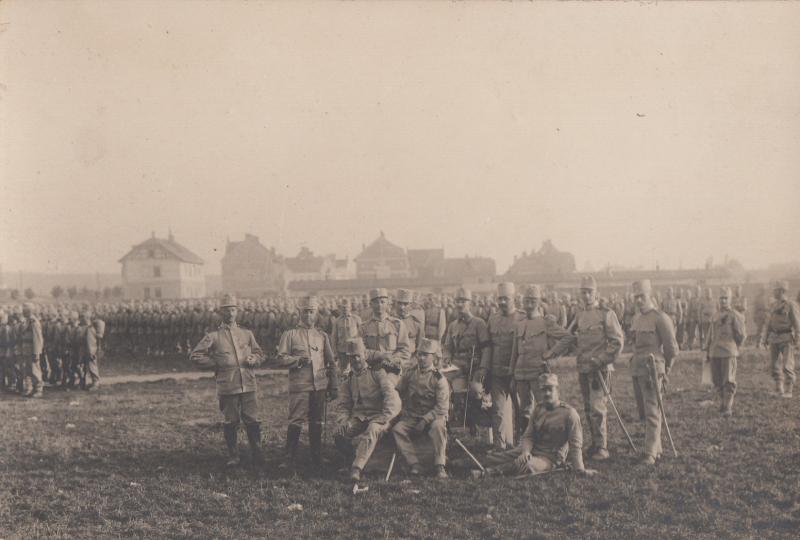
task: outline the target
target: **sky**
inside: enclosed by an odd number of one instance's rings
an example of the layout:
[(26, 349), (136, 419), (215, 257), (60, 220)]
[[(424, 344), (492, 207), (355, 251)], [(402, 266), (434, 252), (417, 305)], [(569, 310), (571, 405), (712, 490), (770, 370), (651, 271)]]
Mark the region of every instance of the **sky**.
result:
[(118, 259), (153, 232), (164, 238), (167, 233), (207, 261), (207, 274), (217, 273), (226, 242), (252, 233), (284, 255), (295, 255), (303, 245), (315, 252), (354, 257), (383, 230), (389, 240), (405, 248), (444, 248), (447, 256), (492, 256), (503, 273), (516, 255), (539, 247), (545, 239), (574, 254), (578, 265), (689, 268), (729, 256), (752, 268), (798, 258), (800, 237), (800, 3), (735, 2), (667, 3), (349, 2), (345, 3), (140, 1), (134, 2), (25, 2), (0, 2), (0, 264), (4, 271), (119, 272)]

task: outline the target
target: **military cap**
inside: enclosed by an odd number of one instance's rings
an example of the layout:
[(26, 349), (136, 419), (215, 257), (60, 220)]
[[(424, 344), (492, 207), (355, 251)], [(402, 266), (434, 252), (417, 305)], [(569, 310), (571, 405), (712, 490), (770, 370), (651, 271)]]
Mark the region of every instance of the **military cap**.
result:
[(652, 292), (652, 288), (651, 283), (649, 279), (642, 279), (644, 280), (634, 282), (632, 285), (632, 291), (634, 296), (643, 295), (649, 296)]
[(303, 310), (318, 309), (319, 305), (319, 301), (318, 297), (313, 295), (309, 295), (301, 298), (298, 302), (297, 306), (299, 310)]
[(730, 288), (726, 287), (721, 287), (719, 297), (721, 298), (725, 297), (730, 299), (732, 296), (732, 292)]
[(590, 275), (586, 275), (581, 278), (581, 282), (580, 289), (596, 290), (597, 286), (596, 281), (594, 277)]
[(388, 298), (389, 296), (387, 289), (383, 288), (374, 288), (369, 291), (369, 300), (371, 301), (377, 298)]
[(539, 387), (551, 386), (558, 387), (559, 385), (558, 378), (556, 374), (552, 373), (542, 373), (538, 378)]
[(440, 343), (436, 340), (426, 338), (421, 340), (420, 346), (417, 352), (422, 353), (433, 354), (438, 356), (440, 353)]
[(355, 338), (349, 338), (346, 343), (346, 354), (353, 356), (365, 356), (366, 352), (366, 349), (362, 338), (357, 337)]
[(70, 319), (73, 320), (77, 320), (79, 317), (79, 315), (77, 311), (71, 311), (69, 315)]
[(775, 281), (773, 286), (773, 290), (777, 290), (780, 289), (784, 291), (788, 291), (789, 287), (788, 286), (788, 282), (784, 280), (777, 280), (779, 281)]
[(524, 298), (533, 298), (540, 299), (542, 296), (541, 287), (537, 285), (529, 285), (525, 291)]
[(516, 292), (514, 283), (510, 282), (504, 282), (498, 284), (498, 291), (497, 293), (498, 297), (503, 297), (514, 298)]
[(462, 287), (457, 290), (454, 298), (457, 300), (462, 299), (470, 301), (472, 300), (472, 292)]
[(28, 310), (26, 311), (33, 312), (34, 310), (34, 304), (29, 302), (25, 302), (22, 306), (23, 311)]
[(413, 292), (407, 289), (398, 289), (396, 296), (396, 302), (411, 303), (414, 297)]
[(222, 298), (219, 306), (220, 308), (231, 307), (238, 307), (237, 301), (236, 297), (230, 294), (225, 294)]

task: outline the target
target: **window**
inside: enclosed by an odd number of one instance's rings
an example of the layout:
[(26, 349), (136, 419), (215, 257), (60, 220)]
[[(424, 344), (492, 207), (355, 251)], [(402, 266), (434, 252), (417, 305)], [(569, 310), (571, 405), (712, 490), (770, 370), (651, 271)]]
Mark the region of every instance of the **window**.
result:
[(157, 298), (161, 298), (162, 296), (162, 292), (160, 287), (156, 287), (155, 290), (155, 297)]
[(161, 270), (160, 266), (154, 266), (153, 269), (153, 277), (161, 277)]

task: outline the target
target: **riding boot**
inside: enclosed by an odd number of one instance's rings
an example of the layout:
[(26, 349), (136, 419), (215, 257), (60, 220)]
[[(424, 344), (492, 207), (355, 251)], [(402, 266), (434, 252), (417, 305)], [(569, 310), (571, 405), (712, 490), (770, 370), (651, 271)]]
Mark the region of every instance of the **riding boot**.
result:
[(298, 445), (302, 429), (302, 426), (294, 424), (289, 424), (287, 431), (286, 449), (287, 455), (287, 460), (290, 466), (296, 466)]
[(309, 442), (312, 461), (316, 467), (320, 467), (322, 464), (321, 452), (322, 446), (322, 424), (319, 422), (315, 422), (311, 421), (309, 425)]
[(224, 426), (224, 436), (227, 448), (228, 458), (226, 466), (232, 467), (239, 464), (239, 457), (237, 441), (238, 431), (238, 424), (226, 424)]
[(264, 465), (264, 455), (262, 447), (260, 425), (256, 423), (246, 425), (246, 431), (251, 452), (252, 460), (255, 465)]

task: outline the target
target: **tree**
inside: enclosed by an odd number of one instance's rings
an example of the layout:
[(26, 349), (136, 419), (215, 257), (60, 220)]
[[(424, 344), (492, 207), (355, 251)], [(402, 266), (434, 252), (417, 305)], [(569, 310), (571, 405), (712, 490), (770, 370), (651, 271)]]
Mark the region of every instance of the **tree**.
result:
[(66, 291), (69, 298), (70, 299), (74, 299), (77, 294), (77, 288), (73, 286), (72, 286), (66, 289)]
[(35, 297), (35, 293), (32, 288), (26, 288), (24, 292), (24, 295), (26, 299), (31, 300)]
[(59, 285), (55, 285), (51, 290), (51, 295), (54, 299), (58, 300), (64, 293), (64, 289)]

